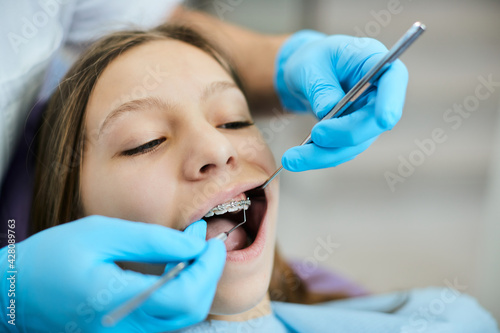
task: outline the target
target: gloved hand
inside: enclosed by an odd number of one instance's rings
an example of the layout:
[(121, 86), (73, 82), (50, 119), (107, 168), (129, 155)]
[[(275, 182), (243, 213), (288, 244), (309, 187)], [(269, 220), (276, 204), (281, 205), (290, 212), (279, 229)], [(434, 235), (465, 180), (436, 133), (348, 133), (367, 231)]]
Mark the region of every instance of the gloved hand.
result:
[[(337, 35), (327, 36), (319, 32), (304, 30), (294, 34), (282, 46), (276, 58), (275, 87), (283, 106), (289, 110), (300, 111), (312, 110), (319, 119), (326, 115), (340, 100), (387, 52), (386, 47), (374, 39)], [(408, 72), (402, 62), (398, 60), (377, 80), (376, 88), (360, 101), (352, 104), (343, 116), (316, 124), (312, 130), (313, 144), (290, 148), (283, 156), (282, 163), (285, 169), (292, 171), (301, 171), (335, 166), (350, 160), (366, 149), (382, 132), (392, 129), (401, 117), (408, 79)]]
[[(154, 332), (178, 329), (202, 321), (210, 309), (218, 281), (222, 273), (225, 261), (225, 245), (219, 240), (211, 240), (207, 242), (199, 237), (157, 225), (127, 221), (99, 216), (90, 216), (77, 221), (50, 228), (16, 244), (15, 320), (16, 326), (7, 324), (5, 313), (9, 300), (6, 294), (10, 283), (7, 279), (7, 247), (0, 250), (2, 273), (0, 302), (4, 313), (0, 326), (15, 332)], [(194, 259), (194, 263), (156, 292), (137, 309), (112, 328), (101, 327), (102, 316), (152, 285), (160, 277), (122, 270), (113, 261), (138, 261), (154, 263)], [(191, 225), (187, 230), (196, 235), (206, 229), (206, 222), (201, 220)]]

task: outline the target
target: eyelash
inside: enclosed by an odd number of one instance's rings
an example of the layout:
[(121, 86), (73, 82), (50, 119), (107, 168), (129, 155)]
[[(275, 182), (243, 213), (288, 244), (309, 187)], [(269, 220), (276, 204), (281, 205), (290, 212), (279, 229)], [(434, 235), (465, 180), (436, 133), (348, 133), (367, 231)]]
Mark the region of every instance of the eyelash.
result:
[(229, 129), (234, 130), (243, 128), (248, 127), (254, 125), (254, 123), (250, 121), (239, 121), (237, 122), (232, 122), (224, 124), (219, 126), (219, 128), (225, 129)]
[(158, 146), (166, 140), (165, 138), (160, 138), (162, 139), (156, 139), (148, 142), (142, 145), (137, 147), (123, 152), (122, 155), (127, 156), (133, 156), (137, 155), (144, 154), (154, 151)]
[[(122, 155), (127, 156), (132, 156), (144, 154), (154, 151), (158, 146), (166, 140), (164, 137), (160, 139), (155, 139), (135, 148), (122, 152)], [(249, 121), (241, 121), (237, 122), (232, 122), (221, 125), (219, 128), (226, 129), (235, 130), (247, 127), (254, 125), (254, 123)]]

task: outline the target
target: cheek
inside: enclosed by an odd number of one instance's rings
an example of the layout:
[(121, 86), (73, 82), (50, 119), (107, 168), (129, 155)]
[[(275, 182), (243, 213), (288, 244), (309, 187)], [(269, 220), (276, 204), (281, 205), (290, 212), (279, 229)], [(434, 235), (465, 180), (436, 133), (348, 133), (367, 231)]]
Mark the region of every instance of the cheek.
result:
[(81, 172), (81, 193), (84, 211), (85, 215), (101, 215), (136, 221), (153, 223), (171, 226), (172, 218), (168, 213), (173, 211), (170, 207), (175, 204), (172, 200), (175, 187), (169, 175), (169, 170), (158, 165), (145, 165), (131, 161), (126, 161), (132, 163), (109, 164), (101, 163), (98, 168), (96, 163), (90, 159), (84, 162)]
[(253, 129), (251, 134), (243, 138), (239, 139), (236, 145), (237, 150), (240, 157), (245, 160), (255, 163), (263, 167), (268, 173), (272, 173), (276, 167), (274, 157), (267, 144), (264, 140), (260, 132), (256, 128)]

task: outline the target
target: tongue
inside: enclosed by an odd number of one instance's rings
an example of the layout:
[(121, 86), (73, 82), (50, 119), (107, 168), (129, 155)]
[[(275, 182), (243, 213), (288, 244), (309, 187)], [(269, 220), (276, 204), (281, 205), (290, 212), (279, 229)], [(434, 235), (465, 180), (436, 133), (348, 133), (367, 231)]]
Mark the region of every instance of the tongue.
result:
[[(229, 231), (232, 227), (236, 226), (236, 223), (227, 219), (220, 217), (211, 218), (207, 224), (207, 232), (206, 239), (212, 238), (223, 232)], [(241, 227), (239, 227), (233, 231), (229, 234), (228, 238), (225, 242), (225, 244), (227, 251), (233, 251), (242, 249), (245, 247), (247, 236), (245, 230)]]

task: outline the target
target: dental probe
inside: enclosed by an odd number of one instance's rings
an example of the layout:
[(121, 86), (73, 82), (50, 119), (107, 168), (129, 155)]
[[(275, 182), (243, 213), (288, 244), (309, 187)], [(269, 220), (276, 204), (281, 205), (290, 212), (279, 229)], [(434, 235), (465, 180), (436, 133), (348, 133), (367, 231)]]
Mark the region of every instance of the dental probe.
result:
[(243, 209), (244, 221), (238, 224), (232, 228), (228, 231), (227, 232), (223, 232), (212, 238), (219, 239), (224, 242), (226, 241), (228, 237), (230, 233), (231, 233), (237, 228), (246, 223), (246, 209)]
[[(390, 64), (396, 60), (426, 29), (425, 25), (419, 22), (415, 22), (412, 26), (396, 43), (380, 61), (367, 73), (361, 79), (336, 105), (333, 109), (328, 112), (320, 121), (340, 117), (350, 105), (360, 98), (363, 93), (389, 68)], [(259, 189), (263, 189), (283, 170), (283, 166), (280, 166)], [(301, 146), (312, 142), (311, 138), (311, 134), (309, 134), (300, 145)]]
[[(191, 264), (194, 260), (180, 262), (159, 278), (152, 286), (128, 301), (117, 308), (102, 318), (102, 324), (108, 327), (113, 326), (131, 312), (142, 304), (151, 294), (162, 286), (167, 282), (174, 278), (183, 270)], [(219, 239), (224, 242), (232, 232), (246, 222), (246, 208), (243, 209), (244, 220), (226, 232), (222, 232), (214, 237), (212, 238)]]

